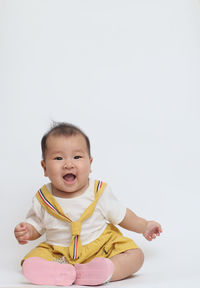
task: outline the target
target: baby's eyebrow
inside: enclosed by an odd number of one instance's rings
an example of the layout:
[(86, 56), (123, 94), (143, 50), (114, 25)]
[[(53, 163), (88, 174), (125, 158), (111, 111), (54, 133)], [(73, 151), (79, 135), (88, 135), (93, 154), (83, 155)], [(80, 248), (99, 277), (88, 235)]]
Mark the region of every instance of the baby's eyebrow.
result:
[(81, 149), (77, 149), (73, 151), (76, 153), (85, 153), (85, 151)]
[(64, 152), (60, 151), (52, 151), (51, 154), (62, 154)]
[[(61, 151), (57, 150), (59, 151), (52, 151), (51, 153), (52, 155), (57, 154), (64, 154), (65, 152), (66, 151)], [(85, 153), (85, 151), (81, 149), (76, 149), (71, 152), (75, 153)]]

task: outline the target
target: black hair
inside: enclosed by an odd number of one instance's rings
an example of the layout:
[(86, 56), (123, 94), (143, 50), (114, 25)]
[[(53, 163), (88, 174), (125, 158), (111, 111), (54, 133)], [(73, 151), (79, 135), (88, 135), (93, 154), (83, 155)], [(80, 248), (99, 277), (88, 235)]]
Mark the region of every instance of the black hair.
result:
[(90, 142), (88, 137), (81, 129), (74, 125), (69, 123), (63, 122), (54, 122), (52, 126), (49, 131), (46, 132), (42, 138), (41, 142), (42, 156), (43, 160), (45, 160), (45, 153), (47, 148), (46, 145), (47, 140), (50, 135), (61, 136), (59, 135), (70, 136), (79, 134), (81, 135), (85, 138), (87, 147), (88, 149), (89, 156), (91, 156), (90, 149)]

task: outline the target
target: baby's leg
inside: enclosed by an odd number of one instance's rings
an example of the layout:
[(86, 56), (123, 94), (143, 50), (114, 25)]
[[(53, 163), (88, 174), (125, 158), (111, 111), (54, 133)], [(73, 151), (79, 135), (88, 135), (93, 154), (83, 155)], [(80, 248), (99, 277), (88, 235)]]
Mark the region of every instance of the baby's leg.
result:
[(141, 249), (137, 248), (138, 249), (133, 249), (125, 251), (125, 252), (114, 256), (109, 259), (113, 262), (113, 263), (115, 267), (114, 272), (110, 280), (111, 281), (115, 281), (120, 280), (126, 278), (131, 275), (138, 271), (141, 267), (144, 261), (144, 255)]

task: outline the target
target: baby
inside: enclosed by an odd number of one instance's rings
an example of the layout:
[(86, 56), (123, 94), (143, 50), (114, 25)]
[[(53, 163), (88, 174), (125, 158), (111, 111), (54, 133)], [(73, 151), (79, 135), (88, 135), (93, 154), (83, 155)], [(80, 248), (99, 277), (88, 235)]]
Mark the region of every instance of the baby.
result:
[(46, 232), (46, 241), (40, 244), (26, 255), (22, 261), (22, 270), (25, 277), (33, 284), (46, 285), (59, 285), (68, 286), (73, 284), (93, 286), (103, 284), (109, 281), (115, 281), (126, 278), (139, 270), (143, 264), (144, 258), (143, 253), (133, 240), (123, 236), (115, 225), (118, 225), (128, 230), (143, 234), (146, 239), (150, 241), (160, 235), (162, 229), (159, 223), (152, 221), (148, 221), (138, 216), (132, 211), (122, 205), (113, 194), (109, 186), (104, 182), (90, 179), (92, 159), (90, 151), (90, 142), (85, 133), (75, 126), (67, 123), (56, 123), (43, 137), (41, 143), (43, 160), (41, 162), (45, 176), (49, 178), (50, 182), (39, 189), (33, 200), (32, 206), (28, 213), (26, 220), (16, 226), (14, 232), (16, 238), (20, 244), (26, 244), (30, 240), (35, 240)]

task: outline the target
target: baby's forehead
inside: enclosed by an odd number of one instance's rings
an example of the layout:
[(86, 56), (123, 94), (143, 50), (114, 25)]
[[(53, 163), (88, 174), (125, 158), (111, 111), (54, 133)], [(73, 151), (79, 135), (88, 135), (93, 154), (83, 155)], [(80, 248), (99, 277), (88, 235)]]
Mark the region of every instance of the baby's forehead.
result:
[(71, 141), (73, 138), (74, 142), (76, 139), (77, 141), (81, 139), (85, 140), (86, 141), (84, 136), (80, 133), (76, 133), (71, 135), (70, 133), (70, 135), (66, 134), (60, 134), (52, 133), (47, 137), (47, 141), (49, 142), (51, 141), (53, 142), (57, 142), (61, 140), (66, 140)]
[(75, 134), (71, 135), (61, 135), (53, 134), (53, 133), (49, 135), (46, 142), (46, 149), (49, 150), (57, 150), (58, 147), (65, 149), (66, 148), (70, 148), (76, 150), (87, 150), (88, 152), (88, 149), (85, 137), (80, 133)]

